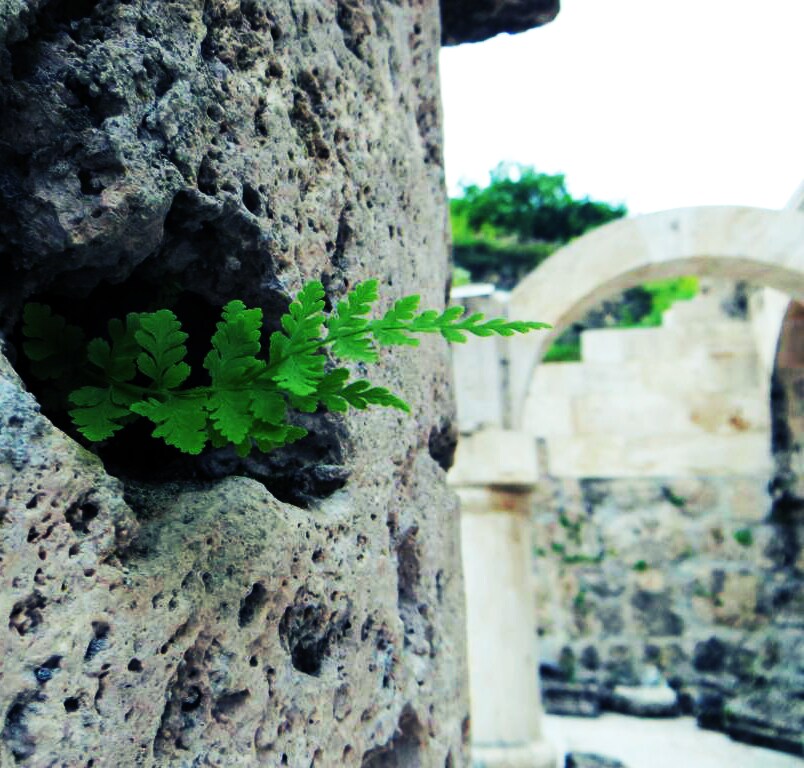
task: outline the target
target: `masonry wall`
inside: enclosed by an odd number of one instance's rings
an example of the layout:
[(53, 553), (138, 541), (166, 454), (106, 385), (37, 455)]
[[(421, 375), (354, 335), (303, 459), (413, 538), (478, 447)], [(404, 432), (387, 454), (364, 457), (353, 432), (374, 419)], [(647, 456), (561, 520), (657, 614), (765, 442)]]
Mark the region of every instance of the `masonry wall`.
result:
[(624, 477), (756, 474), (771, 473), (769, 377), (763, 373), (752, 328), (748, 321), (728, 317), (720, 309), (720, 296), (711, 295), (675, 304), (658, 328), (590, 330), (581, 334), (582, 362), (541, 365), (536, 370), (527, 399), (521, 429), (544, 441), (548, 474), (558, 477)]
[(534, 568), (539, 586), (537, 610), (543, 661), (550, 674), (578, 687), (578, 708), (605, 706), (615, 686), (655, 685), (662, 679), (677, 689), (680, 710), (696, 714), (702, 724), (779, 748), (800, 751), (804, 710), (794, 703), (804, 687), (799, 661), (804, 650), (801, 537), (799, 404), (800, 359), (794, 351), (794, 310), (781, 340), (774, 377), (772, 410), (770, 381), (758, 357), (748, 320), (724, 319), (717, 301), (705, 298), (675, 306), (664, 328), (646, 330), (596, 331), (583, 334), (583, 363), (544, 365), (537, 372), (529, 408), (531, 430), (539, 432), (543, 473), (533, 498)]

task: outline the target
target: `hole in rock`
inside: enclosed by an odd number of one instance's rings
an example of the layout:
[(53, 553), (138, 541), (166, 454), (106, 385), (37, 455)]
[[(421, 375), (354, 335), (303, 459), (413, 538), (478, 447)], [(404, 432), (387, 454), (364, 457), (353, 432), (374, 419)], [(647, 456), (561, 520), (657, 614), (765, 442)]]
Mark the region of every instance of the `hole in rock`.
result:
[(181, 705), (181, 711), (186, 712), (190, 712), (194, 711), (200, 707), (203, 701), (203, 694), (198, 686), (190, 686), (183, 698)]
[(9, 628), (15, 629), (21, 637), (42, 623), (42, 610), (45, 606), (47, 602), (44, 596), (36, 590), (33, 593), (24, 599), (14, 604), (9, 617)]
[(44, 684), (52, 678), (55, 671), (59, 669), (62, 657), (58, 655), (53, 655), (46, 660), (43, 664), (34, 669), (34, 675), (38, 683)]
[(426, 740), (426, 732), (411, 705), (407, 704), (402, 710), (395, 733), (386, 744), (372, 749), (365, 753), (360, 768), (404, 768), (421, 764), (421, 750)]
[(217, 720), (222, 716), (229, 715), (241, 707), (251, 695), (249, 690), (245, 689), (238, 691), (224, 694), (216, 700), (212, 710), (213, 715)]
[(75, 532), (85, 535), (89, 533), (89, 523), (99, 515), (99, 509), (97, 505), (83, 497), (68, 508), (65, 514), (65, 518)]
[[(19, 318), (10, 339), (18, 373), (42, 406), (43, 412), (54, 424), (97, 453), (110, 473), (133, 484), (189, 480), (204, 481), (239, 475), (259, 480), (279, 499), (305, 508), (343, 487), (349, 474), (344, 464), (349, 438), (342, 418), (327, 413), (303, 414), (289, 410), (289, 421), (309, 430), (308, 436), (293, 445), (265, 454), (254, 449), (248, 457), (239, 457), (233, 446), (216, 449), (208, 446), (199, 457), (183, 453), (151, 435), (155, 425), (143, 418), (135, 418), (111, 438), (99, 443), (89, 443), (78, 435), (69, 416), (69, 392), (91, 383), (80, 370), (46, 382), (34, 377), (31, 364), (22, 352), (22, 324)], [(193, 371), (184, 386), (206, 386), (210, 381), (202, 363), (210, 348), (210, 339), (220, 318), (220, 306), (231, 298), (240, 298), (249, 306), (261, 306), (264, 314), (263, 354), (267, 353), (267, 341), (271, 333), (279, 328), (279, 318), (288, 307), (288, 297), (278, 289), (260, 287), (261, 300), (247, 294), (265, 282), (245, 266), (239, 271), (251, 287), (242, 293), (226, 285), (226, 296), (216, 305), (199, 293), (179, 289), (177, 276), (158, 274), (153, 267), (142, 265), (127, 282), (113, 285), (104, 282), (85, 297), (67, 296), (52, 292), (31, 297), (31, 301), (46, 304), (73, 325), (80, 327), (87, 339), (108, 338), (107, 324), (110, 319), (124, 319), (127, 313), (169, 308), (177, 315), (187, 335), (187, 360)], [(205, 229), (203, 223), (193, 231), (187, 230), (186, 219), (176, 213), (174, 221), (170, 213), (165, 225), (172, 257), (183, 249), (195, 265), (203, 248), (226, 252), (228, 243), (217, 228)], [(68, 522), (78, 534), (86, 535), (100, 508), (83, 498), (68, 509)], [(210, 281), (212, 274), (226, 274), (226, 268), (209, 260), (199, 267), (199, 279)], [(175, 203), (173, 210), (186, 212), (187, 201)]]
[(109, 643), (108, 638), (110, 630), (110, 626), (104, 622), (92, 621), (93, 636), (88, 645), (84, 657), (84, 661), (89, 661), (102, 651), (108, 647)]
[(238, 617), (238, 623), (241, 628), (246, 626), (252, 622), (257, 614), (266, 603), (268, 598), (268, 593), (265, 587), (259, 583), (255, 583), (241, 602)]
[(243, 202), (245, 206), (250, 212), (256, 216), (260, 215), (262, 206), (261, 196), (257, 190), (248, 185), (244, 185), (242, 195)]
[(343, 638), (349, 635), (351, 629), (349, 600), (344, 601), (343, 610), (333, 610), (326, 606), (318, 597), (302, 588), (297, 593), (293, 603), (284, 612), (278, 628), (281, 643), (290, 654), (293, 667), (302, 673), (314, 676), (319, 676), (324, 658), (329, 656), (333, 647)]
[(31, 757), (36, 752), (36, 741), (28, 726), (28, 715), (37, 712), (36, 702), (41, 702), (44, 698), (41, 692), (32, 690), (18, 692), (7, 711), (3, 729), (0, 736), (18, 764)]

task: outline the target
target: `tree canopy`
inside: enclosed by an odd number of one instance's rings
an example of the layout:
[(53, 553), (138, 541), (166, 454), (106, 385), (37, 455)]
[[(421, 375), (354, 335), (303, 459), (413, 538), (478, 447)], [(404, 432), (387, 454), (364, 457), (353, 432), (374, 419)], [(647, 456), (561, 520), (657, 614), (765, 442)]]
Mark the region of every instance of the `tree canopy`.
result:
[[(499, 288), (510, 289), (557, 249), (591, 229), (627, 215), (626, 207), (585, 198), (574, 198), (567, 189), (564, 175), (539, 173), (533, 167), (516, 164), (500, 164), (491, 174), (490, 183), (484, 187), (473, 185), (464, 187), (462, 196), (450, 200), (454, 263), (464, 279), (492, 282)], [(676, 301), (692, 298), (698, 291), (698, 280), (693, 277), (683, 277), (634, 287), (603, 302), (580, 321), (573, 324), (557, 339), (544, 358), (545, 362), (580, 361), (580, 333), (587, 328), (614, 327), (647, 327), (660, 325), (663, 313)]]
[(552, 175), (537, 172), (533, 167), (514, 164), (500, 164), (491, 174), (490, 183), (485, 187), (471, 185), (464, 188), (463, 195), (450, 201), (454, 259), (456, 265), (470, 271), (473, 280), (486, 280), (497, 283), (501, 287), (510, 287), (558, 248), (592, 228), (626, 215), (626, 207), (584, 198), (575, 198), (568, 192), (563, 174)]

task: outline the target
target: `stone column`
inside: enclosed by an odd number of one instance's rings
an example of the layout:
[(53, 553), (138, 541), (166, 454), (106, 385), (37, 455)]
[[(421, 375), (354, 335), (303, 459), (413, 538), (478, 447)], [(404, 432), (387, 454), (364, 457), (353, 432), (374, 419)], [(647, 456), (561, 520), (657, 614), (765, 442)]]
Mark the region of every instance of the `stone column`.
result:
[(462, 547), (466, 592), (473, 760), (491, 768), (549, 768), (555, 764), (555, 753), (542, 734), (542, 712), (537, 675), (538, 662), (534, 587), (531, 570), (529, 499), (537, 474), (535, 447), (528, 435), (501, 430), (486, 430), (471, 436), (459, 445), (455, 464), (449, 479), (461, 499)]

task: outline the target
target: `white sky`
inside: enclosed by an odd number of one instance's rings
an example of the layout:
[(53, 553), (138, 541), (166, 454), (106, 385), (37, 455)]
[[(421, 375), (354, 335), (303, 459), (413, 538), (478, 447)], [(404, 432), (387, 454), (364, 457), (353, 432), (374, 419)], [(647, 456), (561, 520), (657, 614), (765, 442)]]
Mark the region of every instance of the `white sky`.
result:
[(625, 202), (632, 214), (690, 205), (729, 204), (782, 208), (804, 178), (804, 0), (562, 0), (562, 10), (552, 24), (515, 36), (502, 35), (487, 42), (441, 50), (447, 184), (451, 195), (459, 192), (461, 182), (487, 183), (489, 170), (504, 160), (533, 165), (540, 171), (565, 174), (571, 193), (611, 202)]

